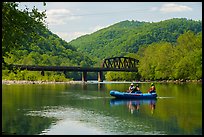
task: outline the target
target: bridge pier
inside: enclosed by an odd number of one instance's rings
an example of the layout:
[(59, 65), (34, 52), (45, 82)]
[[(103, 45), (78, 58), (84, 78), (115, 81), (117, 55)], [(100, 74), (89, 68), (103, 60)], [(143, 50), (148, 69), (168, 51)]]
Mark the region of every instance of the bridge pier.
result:
[(44, 71), (41, 71), (41, 75), (44, 76)]
[(83, 71), (82, 74), (82, 82), (87, 82), (87, 71)]
[(103, 72), (101, 71), (99, 71), (98, 74), (98, 82), (103, 82), (102, 75), (103, 77)]
[[(82, 82), (87, 82), (87, 71), (83, 71), (82, 74)], [(101, 71), (99, 71), (98, 74), (98, 82), (103, 82), (102, 75), (103, 77), (103, 72)]]

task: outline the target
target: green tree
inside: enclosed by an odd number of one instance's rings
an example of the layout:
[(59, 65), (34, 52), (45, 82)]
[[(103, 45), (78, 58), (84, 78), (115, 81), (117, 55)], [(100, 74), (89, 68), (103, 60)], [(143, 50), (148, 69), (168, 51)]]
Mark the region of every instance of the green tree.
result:
[(33, 8), (30, 12), (28, 8), (27, 8), (23, 10), (19, 10), (18, 7), (19, 3), (15, 2), (2, 2), (2, 63), (6, 64), (4, 63), (4, 57), (8, 56), (13, 50), (17, 49), (23, 45), (27, 45), (29, 40), (37, 38), (38, 31), (40, 27), (44, 26), (46, 16), (45, 15), (45, 11), (41, 12), (39, 12), (37, 8), (33, 7)]
[(200, 33), (196, 35), (191, 31), (189, 31), (180, 36), (179, 37), (177, 41), (177, 44), (174, 51), (174, 58), (175, 62), (173, 66), (174, 66), (173, 72), (175, 79), (201, 79), (202, 77), (202, 33)]

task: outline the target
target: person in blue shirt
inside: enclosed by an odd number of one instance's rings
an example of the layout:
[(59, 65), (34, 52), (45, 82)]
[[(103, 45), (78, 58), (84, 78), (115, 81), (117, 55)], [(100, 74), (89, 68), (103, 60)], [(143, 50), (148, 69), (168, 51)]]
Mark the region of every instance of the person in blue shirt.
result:
[(132, 93), (135, 89), (135, 87), (133, 83), (131, 83), (130, 88), (129, 86), (128, 92)]
[(129, 88), (129, 92), (132, 93), (142, 93), (140, 90), (139, 85), (137, 83), (136, 88), (132, 82)]

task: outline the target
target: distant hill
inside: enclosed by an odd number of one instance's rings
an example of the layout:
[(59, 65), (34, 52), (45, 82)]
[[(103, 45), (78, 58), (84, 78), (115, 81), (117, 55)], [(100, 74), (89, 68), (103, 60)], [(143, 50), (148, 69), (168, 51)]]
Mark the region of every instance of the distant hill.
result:
[(81, 52), (77, 51), (77, 49), (69, 44), (65, 41), (63, 40), (55, 34), (54, 34), (46, 28), (42, 28), (39, 32), (39, 38), (37, 41), (33, 41), (32, 39), (23, 45), (22, 45), (20, 49), (17, 50), (12, 52), (8, 58), (5, 58), (5, 61), (10, 64), (15, 64), (32, 65), (59, 66), (91, 66), (94, 64), (92, 60), (86, 55)]
[(166, 42), (175, 43), (178, 37), (185, 32), (190, 30), (196, 34), (202, 31), (202, 21), (189, 20), (184, 18), (175, 18), (167, 20), (158, 22), (154, 22), (150, 23), (151, 22), (128, 21), (123, 21), (97, 31), (91, 34), (82, 36), (68, 43), (77, 49), (77, 51), (82, 52), (87, 54), (93, 58), (99, 61), (105, 58), (116, 56), (123, 56), (129, 53), (137, 53), (139, 47), (161, 41)]
[[(52, 32), (45, 28), (41, 28), (39, 31), (39, 37), (35, 42), (32, 38), (21, 46), (22, 47), (17, 50), (13, 50), (9, 55), (9, 56), (4, 58), (4, 61), (9, 64), (28, 65), (50, 66), (73, 66), (90, 67), (94, 65), (95, 63), (86, 53), (82, 53), (62, 39), (55, 34), (52, 33)], [(4, 71), (3, 76), (4, 79), (28, 80), (40, 80), (45, 79), (43, 80), (59, 81), (63, 81), (64, 77), (78, 80), (81, 79), (80, 72), (66, 72), (66, 76), (63, 76), (63, 73), (59, 73), (55, 72), (51, 73), (52, 72), (46, 72), (46, 77), (43, 77), (36, 72), (36, 73), (30, 71), (28, 72), (22, 72), (17, 74), (11, 73), (8, 71)]]

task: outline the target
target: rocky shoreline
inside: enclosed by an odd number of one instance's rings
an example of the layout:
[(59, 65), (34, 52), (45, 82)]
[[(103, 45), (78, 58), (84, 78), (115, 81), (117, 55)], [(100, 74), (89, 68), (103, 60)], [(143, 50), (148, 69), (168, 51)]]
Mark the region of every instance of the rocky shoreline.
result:
[[(60, 82), (52, 81), (35, 81), (19, 80), (2, 80), (2, 84), (8, 84), (6, 85), (15, 84), (78, 84), (93, 83), (91, 82), (75, 81)], [(195, 83), (202, 83), (202, 80), (184, 80), (186, 81), (182, 80), (167, 80), (155, 81), (151, 81), (148, 80), (144, 81), (139, 81), (142, 82), (148, 82), (163, 83), (190, 83), (188, 82), (192, 83), (190, 82)]]
[[(202, 79), (198, 80), (186, 80), (180, 79), (182, 80), (166, 80), (154, 81), (152, 82), (163, 83), (190, 83), (188, 82), (197, 83), (202, 83)], [(151, 82), (153, 81), (147, 80), (144, 82)]]
[(33, 81), (19, 80), (2, 80), (2, 84), (8, 84), (6, 85), (13, 84), (78, 84), (85, 83), (87, 82), (77, 81), (72, 81), (62, 82), (48, 81)]

